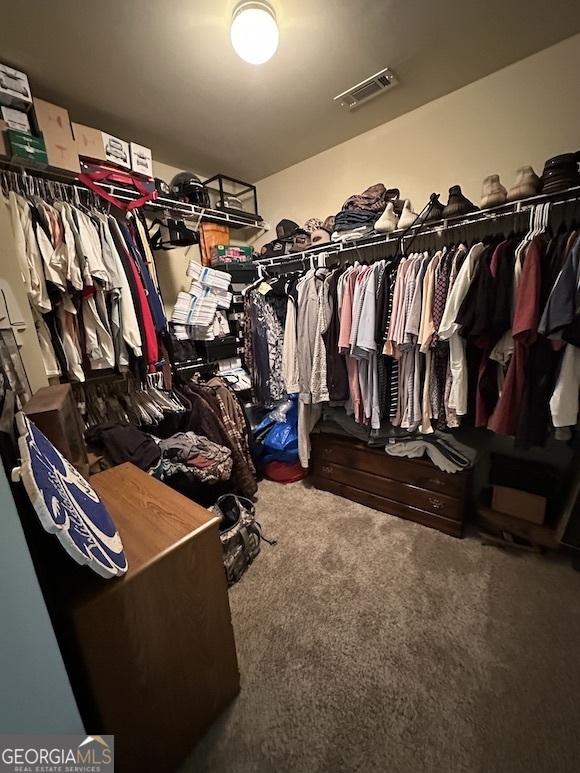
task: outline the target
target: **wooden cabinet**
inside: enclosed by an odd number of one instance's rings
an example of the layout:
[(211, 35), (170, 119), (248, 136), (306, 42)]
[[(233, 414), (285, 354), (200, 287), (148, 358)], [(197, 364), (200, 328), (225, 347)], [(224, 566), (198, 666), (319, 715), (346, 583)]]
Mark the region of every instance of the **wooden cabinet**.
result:
[(467, 497), (471, 478), (470, 472), (445, 473), (427, 460), (394, 458), (388, 455), (383, 448), (371, 448), (364, 444), (344, 437), (321, 433), (312, 435), (311, 482), (318, 488), (326, 490), (381, 511), (423, 524), (457, 537), (462, 537)]
[(116, 769), (123, 773), (137, 771), (172, 771), (185, 758), (202, 735), (239, 690), (239, 675), (217, 521), (214, 515), (128, 463), (91, 477), (91, 483), (107, 506), (121, 535), (130, 567), (123, 579), (103, 581), (84, 570), (78, 586), (67, 601), (72, 633), (86, 685), (83, 717), (94, 717), (86, 732), (115, 735)]

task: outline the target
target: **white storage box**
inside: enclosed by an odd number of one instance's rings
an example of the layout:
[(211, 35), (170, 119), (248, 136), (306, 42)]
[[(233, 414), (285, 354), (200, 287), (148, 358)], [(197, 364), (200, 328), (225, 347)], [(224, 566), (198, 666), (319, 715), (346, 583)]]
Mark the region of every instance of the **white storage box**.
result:
[(26, 74), (0, 63), (0, 104), (26, 110), (32, 105), (32, 99), (28, 79)]
[(111, 163), (131, 170), (130, 153), (129, 144), (122, 140), (102, 131), (102, 135), (106, 160)]
[(2, 107), (1, 110), (2, 118), (9, 128), (31, 134), (31, 129), (29, 119), (27, 113), (8, 107)]
[(152, 157), (152, 153), (150, 149), (133, 142), (131, 142), (130, 146), (131, 162), (132, 170), (137, 173), (149, 177), (153, 177)]

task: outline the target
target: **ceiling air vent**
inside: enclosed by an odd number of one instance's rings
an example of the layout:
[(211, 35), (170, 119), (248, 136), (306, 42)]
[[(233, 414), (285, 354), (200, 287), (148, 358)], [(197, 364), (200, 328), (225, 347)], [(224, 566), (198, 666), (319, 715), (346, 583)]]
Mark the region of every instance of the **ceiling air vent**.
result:
[(334, 97), (334, 101), (340, 102), (341, 106), (347, 107), (352, 110), (371, 99), (386, 91), (391, 89), (398, 84), (398, 80), (390, 68), (385, 68), (374, 75), (357, 84), (344, 92)]

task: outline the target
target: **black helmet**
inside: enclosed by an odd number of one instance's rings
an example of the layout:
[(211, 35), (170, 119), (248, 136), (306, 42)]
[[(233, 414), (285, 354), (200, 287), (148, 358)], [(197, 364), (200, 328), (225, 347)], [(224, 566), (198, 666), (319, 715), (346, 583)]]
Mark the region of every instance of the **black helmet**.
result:
[(207, 191), (197, 176), (190, 172), (184, 171), (176, 175), (173, 179), (170, 185), (172, 196), (182, 201), (195, 205), (206, 208), (210, 206), (209, 196)]

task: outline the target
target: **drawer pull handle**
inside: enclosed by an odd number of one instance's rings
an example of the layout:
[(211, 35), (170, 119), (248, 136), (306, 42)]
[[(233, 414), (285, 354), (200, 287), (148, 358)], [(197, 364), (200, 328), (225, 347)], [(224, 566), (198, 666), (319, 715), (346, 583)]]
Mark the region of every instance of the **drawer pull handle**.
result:
[(444, 504), (441, 500), (436, 498), (430, 497), (428, 501), (429, 501), (429, 503), (433, 508), (438, 510), (443, 509), (444, 505)]
[(333, 470), (334, 470), (333, 466), (329, 465), (323, 465), (321, 468), (322, 473), (327, 474), (332, 474)]
[(425, 479), (421, 479), (422, 486), (423, 485), (427, 487), (430, 486), (435, 486), (439, 488), (444, 487), (446, 486), (445, 482), (442, 481), (437, 479), (431, 478), (427, 478)]

